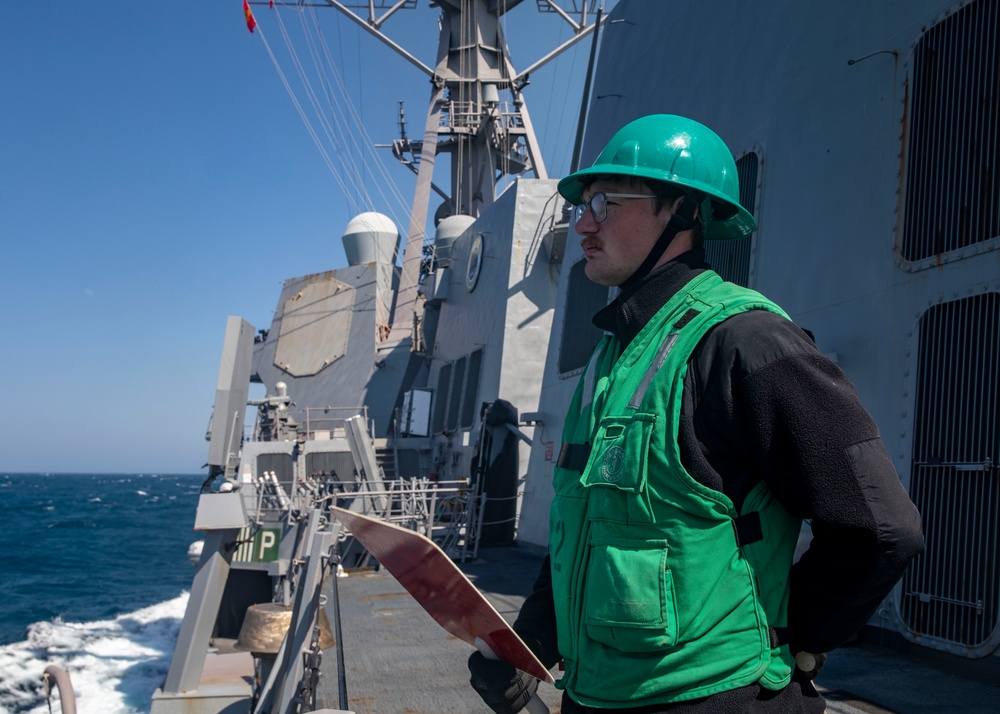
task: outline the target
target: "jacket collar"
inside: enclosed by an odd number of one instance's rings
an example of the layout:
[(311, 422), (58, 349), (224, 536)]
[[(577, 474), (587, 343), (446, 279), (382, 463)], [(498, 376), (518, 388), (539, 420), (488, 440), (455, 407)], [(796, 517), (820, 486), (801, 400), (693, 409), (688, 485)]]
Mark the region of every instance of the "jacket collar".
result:
[(697, 275), (708, 269), (703, 248), (696, 248), (682, 254), (648, 274), (641, 282), (622, 292), (609, 304), (594, 315), (592, 322), (599, 329), (612, 333), (621, 343), (623, 348), (627, 346), (667, 301)]

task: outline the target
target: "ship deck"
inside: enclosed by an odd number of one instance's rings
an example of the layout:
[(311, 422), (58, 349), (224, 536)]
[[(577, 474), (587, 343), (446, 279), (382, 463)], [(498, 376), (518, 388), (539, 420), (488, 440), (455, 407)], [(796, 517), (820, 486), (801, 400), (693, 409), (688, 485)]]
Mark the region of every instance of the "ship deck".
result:
[[(356, 571), (338, 580), (348, 710), (360, 714), (438, 714), (442, 712), (489, 712), (469, 685), (466, 661), (472, 647), (442, 630), (386, 571)], [(926, 658), (862, 642), (833, 652), (815, 683), (827, 699), (829, 714), (939, 714), (943, 712), (988, 713), (1000, 711), (1000, 682), (988, 675), (971, 676), (959, 658)], [(519, 548), (480, 549), (478, 558), (459, 566), (508, 621), (513, 621), (540, 568), (541, 555)], [(319, 701), (335, 711), (339, 706), (339, 689), (335, 648), (324, 652), (323, 673), (319, 686)], [(551, 685), (541, 684), (538, 692), (553, 714), (559, 712), (560, 691)], [(325, 586), (328, 612), (333, 623), (332, 594), (329, 582)]]

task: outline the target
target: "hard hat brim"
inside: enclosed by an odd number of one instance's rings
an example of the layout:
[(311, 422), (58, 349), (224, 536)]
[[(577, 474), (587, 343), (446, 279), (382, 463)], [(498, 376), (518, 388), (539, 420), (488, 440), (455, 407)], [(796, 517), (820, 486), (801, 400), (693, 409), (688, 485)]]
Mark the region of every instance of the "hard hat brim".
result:
[(709, 240), (728, 240), (742, 238), (750, 235), (757, 227), (756, 222), (752, 215), (741, 206), (735, 203), (712, 187), (699, 181), (677, 177), (671, 181), (671, 175), (658, 168), (632, 167), (615, 164), (598, 164), (579, 170), (561, 179), (558, 184), (558, 193), (573, 205), (579, 205), (583, 202), (582, 195), (584, 187), (581, 178), (591, 175), (610, 175), (627, 177), (646, 178), (673, 184), (683, 189), (689, 189), (711, 196), (715, 204), (724, 204), (733, 214), (724, 219), (715, 217), (705, 226), (704, 239)]

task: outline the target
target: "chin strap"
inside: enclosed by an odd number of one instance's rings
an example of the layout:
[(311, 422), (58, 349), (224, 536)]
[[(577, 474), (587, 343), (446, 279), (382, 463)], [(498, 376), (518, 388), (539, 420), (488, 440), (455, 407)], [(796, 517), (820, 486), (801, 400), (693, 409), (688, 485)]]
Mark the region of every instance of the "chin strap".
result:
[(648, 255), (634, 273), (618, 287), (624, 291), (638, 284), (653, 268), (678, 233), (691, 229), (695, 226), (695, 214), (698, 204), (688, 196), (684, 196), (680, 206), (673, 214)]

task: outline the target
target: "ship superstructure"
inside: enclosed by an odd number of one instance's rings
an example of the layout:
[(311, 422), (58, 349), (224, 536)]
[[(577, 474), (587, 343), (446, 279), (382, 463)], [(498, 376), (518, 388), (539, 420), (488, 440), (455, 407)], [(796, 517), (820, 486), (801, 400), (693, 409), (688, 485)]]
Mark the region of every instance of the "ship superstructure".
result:
[[(1000, 22), (997, 0), (821, 3), (775, 2), (752, 4), (623, 0), (612, 11), (604, 34), (582, 161), (592, 160), (616, 130), (637, 117), (654, 113), (680, 114), (704, 122), (726, 140), (737, 159), (742, 204), (755, 215), (759, 228), (750, 238), (706, 244), (709, 262), (726, 278), (762, 292), (780, 304), (848, 374), (877, 423), (901, 479), (922, 514), (927, 546), (870, 623), (882, 641), (958, 656), (962, 667), (1000, 673), (1000, 304)], [(546, 543), (554, 450), (557, 455), (562, 415), (599, 333), (577, 306), (605, 304), (609, 291), (586, 280), (578, 242), (569, 240), (563, 264), (541, 397), (542, 407), (527, 476), (519, 541)]]
[[(537, 3), (540, 10), (556, 11), (573, 27), (574, 37), (520, 73), (513, 66), (504, 36), (505, 14), (522, 3), (480, 0), (433, 3), (440, 9), (437, 61), (426, 65), (383, 34), (382, 24), (417, 2), (364, 3), (368, 15), (356, 14), (348, 3), (328, 2), (427, 74), (431, 90), (422, 140), (398, 139), (392, 149), (417, 175), (401, 269), (397, 269), (400, 229), (386, 216), (370, 210), (353, 217), (342, 235), (349, 265), (286, 280), (271, 325), (257, 329), (239, 317), (229, 317), (211, 425), (209, 469), (194, 526), (205, 533), (205, 543), (169, 672), (153, 699), (152, 712), (305, 712), (319, 706), (316, 685), (329, 634), (319, 618), (321, 585), (340, 569), (370, 565), (369, 555), (328, 515), (331, 504), (371, 515), (423, 532), (460, 560), (475, 554), (480, 546), (513, 544), (520, 484), (537, 403), (568, 219), (553, 180), (548, 180), (523, 93), (529, 73), (594, 31), (594, 2), (570, 4), (574, 17), (550, 0)], [(257, 409), (253, 425), (243, 422), (251, 382), (264, 384), (266, 396), (248, 402)], [(436, 161), (447, 156), (450, 182), (444, 191), (434, 182)], [(424, 238), (433, 213), (434, 239)], [(443, 198), (436, 210), (429, 209), (434, 195)]]
[[(309, 712), (323, 653), (318, 603), (325, 575), (368, 560), (325, 512), (327, 503), (374, 514), (431, 535), (459, 560), (485, 545), (516, 543), (541, 553), (547, 545), (551, 480), (566, 407), (599, 336), (589, 319), (614, 293), (585, 279), (583, 256), (538, 149), (522, 93), (533, 66), (518, 72), (507, 55), (501, 17), (521, 2), (442, 0), (436, 62), (417, 60), (381, 33), (382, 24), (415, 1), (368, 3), (366, 16), (335, 0), (326, 0), (427, 74), (431, 95), (420, 140), (401, 134), (392, 151), (418, 174), (400, 271), (396, 269), (401, 230), (383, 214), (361, 213), (344, 230), (349, 265), (286, 280), (271, 325), (259, 330), (239, 318), (229, 318), (211, 429), (210, 472), (196, 518), (205, 546), (169, 675), (154, 699), (153, 712)], [(1000, 674), (1000, 233), (1000, 0), (942, 0), (754, 3), (620, 0), (605, 20), (582, 153), (586, 165), (620, 126), (646, 113), (677, 113), (704, 122), (726, 140), (737, 159), (742, 203), (760, 226), (750, 238), (708, 245), (708, 259), (725, 278), (761, 291), (781, 305), (848, 374), (877, 423), (903, 483), (922, 513), (928, 546), (869, 624), (879, 641), (954, 658), (965, 669)], [(536, 1), (539, 9), (558, 10), (575, 29), (574, 43), (594, 31), (594, 4)], [(281, 612), (278, 645), (243, 635), (250, 612), (266, 605)], [(266, 386), (253, 428), (243, 426), (250, 380)], [(434, 183), (434, 163), (448, 155), (449, 188)], [(424, 236), (433, 214), (434, 240)]]

